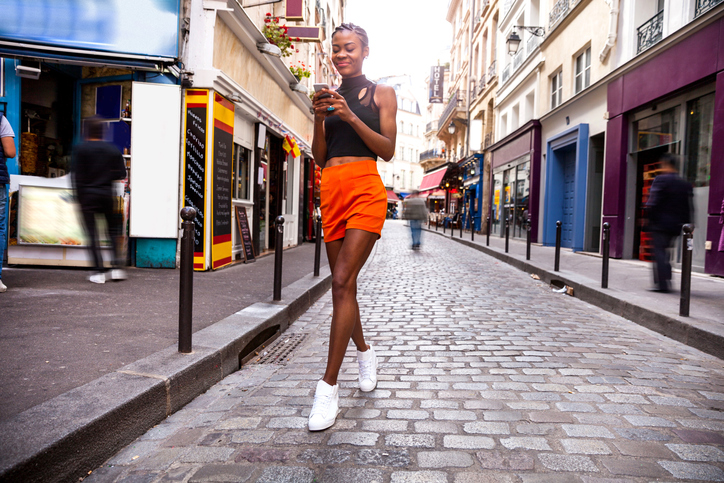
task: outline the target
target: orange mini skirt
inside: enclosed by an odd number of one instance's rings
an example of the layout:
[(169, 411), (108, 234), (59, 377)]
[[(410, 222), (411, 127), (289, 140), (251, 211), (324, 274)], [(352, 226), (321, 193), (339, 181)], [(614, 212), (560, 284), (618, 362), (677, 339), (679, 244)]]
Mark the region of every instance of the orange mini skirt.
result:
[(322, 178), (320, 190), (320, 204), (325, 241), (328, 242), (343, 238), (347, 229), (358, 229), (378, 234), (379, 238), (387, 214), (387, 197), (386, 190), (378, 173), (376, 160), (364, 160), (325, 168), (322, 171)]

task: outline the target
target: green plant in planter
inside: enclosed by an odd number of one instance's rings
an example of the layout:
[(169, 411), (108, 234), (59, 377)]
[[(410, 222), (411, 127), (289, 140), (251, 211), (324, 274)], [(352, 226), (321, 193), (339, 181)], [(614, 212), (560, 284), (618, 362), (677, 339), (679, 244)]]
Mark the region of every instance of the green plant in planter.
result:
[(304, 78), (309, 78), (313, 72), (302, 62), (298, 61), (297, 65), (290, 65), (290, 70), (300, 82)]
[(295, 52), (299, 52), (292, 43), (292, 39), (287, 34), (289, 28), (285, 25), (279, 25), (279, 17), (272, 17), (271, 13), (267, 13), (264, 20), (265, 24), (262, 30), (263, 33), (269, 42), (280, 48), (283, 57), (287, 57), (291, 55)]

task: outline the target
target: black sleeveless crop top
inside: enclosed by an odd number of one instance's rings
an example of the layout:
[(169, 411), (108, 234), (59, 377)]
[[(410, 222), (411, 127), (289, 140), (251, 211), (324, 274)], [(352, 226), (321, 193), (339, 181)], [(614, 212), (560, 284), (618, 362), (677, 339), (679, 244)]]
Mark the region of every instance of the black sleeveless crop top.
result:
[[(379, 110), (374, 100), (376, 84), (368, 79), (363, 75), (343, 80), (341, 85), (337, 92), (344, 97), (350, 109), (360, 120), (374, 131), (380, 134), (380, 125)], [(367, 157), (376, 160), (378, 156), (364, 142), (350, 124), (340, 119), (337, 114), (326, 118), (324, 122), (327, 151), (326, 159), (344, 156)]]

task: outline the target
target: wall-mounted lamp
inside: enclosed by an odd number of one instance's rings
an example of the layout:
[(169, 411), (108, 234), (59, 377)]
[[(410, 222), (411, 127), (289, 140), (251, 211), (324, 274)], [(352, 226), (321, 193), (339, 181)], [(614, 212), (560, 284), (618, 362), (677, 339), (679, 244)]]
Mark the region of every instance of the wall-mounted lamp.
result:
[(298, 83), (291, 83), (289, 88), (293, 91), (307, 95), (308, 93), (308, 88), (304, 84)]
[(41, 73), (41, 69), (39, 68), (22, 65), (16, 65), (16, 76), (35, 80), (39, 79)]
[(524, 29), (528, 31), (533, 35), (538, 37), (542, 37), (545, 35), (545, 31), (543, 27), (519, 26), (515, 26), (512, 31), (510, 35), (506, 41), (507, 46), (509, 55), (515, 55), (518, 51), (519, 46), (521, 42), (521, 39), (516, 32), (516, 28)]
[(266, 42), (260, 42), (256, 44), (258, 49), (261, 53), (277, 57), (281, 57), (281, 49), (277, 46), (273, 44)]
[(236, 93), (234, 93), (230, 95), (227, 98), (233, 102), (241, 103), (243, 101), (242, 97), (238, 94)]
[(453, 121), (452, 120), (447, 129), (450, 134), (455, 134), (456, 130), (456, 127)]

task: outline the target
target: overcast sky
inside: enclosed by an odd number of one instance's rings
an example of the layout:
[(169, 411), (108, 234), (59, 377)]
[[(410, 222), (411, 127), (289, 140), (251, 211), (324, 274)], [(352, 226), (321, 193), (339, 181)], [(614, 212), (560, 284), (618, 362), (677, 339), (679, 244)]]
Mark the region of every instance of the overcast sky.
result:
[(370, 43), (370, 57), (365, 61), (364, 72), (367, 77), (372, 79), (387, 76), (408, 74), (412, 76), (416, 95), (421, 106), (427, 103), (424, 80), (429, 75), (431, 66), (448, 62), (451, 43), (451, 25), (444, 19), (447, 11), (448, 0), (348, 0), (346, 10), (346, 21), (359, 25), (367, 31)]

